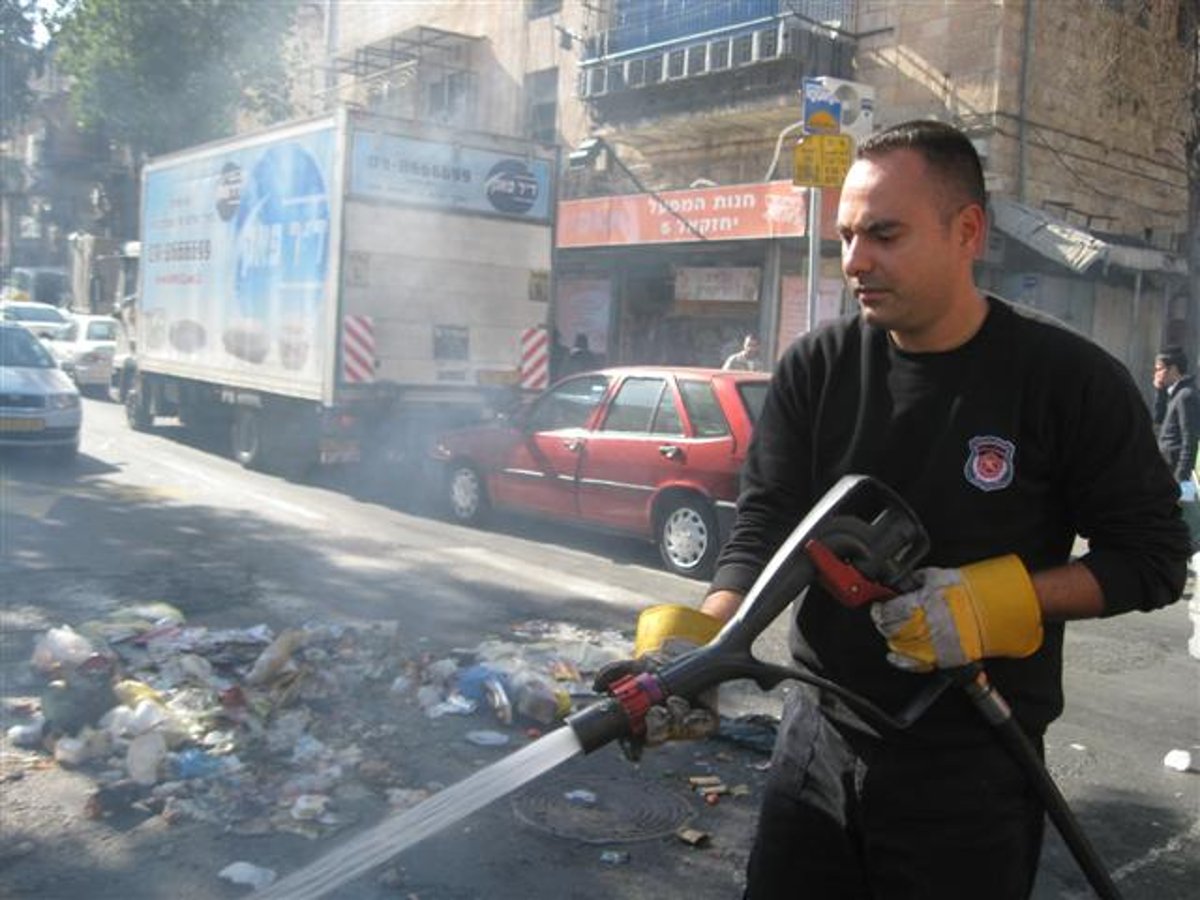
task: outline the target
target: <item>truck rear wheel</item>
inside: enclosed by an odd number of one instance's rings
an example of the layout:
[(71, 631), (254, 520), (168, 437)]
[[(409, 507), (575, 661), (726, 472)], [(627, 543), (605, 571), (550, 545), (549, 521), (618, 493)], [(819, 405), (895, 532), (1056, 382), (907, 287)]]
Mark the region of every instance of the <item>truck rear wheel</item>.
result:
[(260, 413), (254, 409), (242, 407), (236, 410), (231, 428), (231, 436), (232, 450), (235, 460), (245, 468), (258, 469), (263, 468), (264, 460), (263, 436)]
[(147, 386), (144, 382), (138, 381), (131, 385), (126, 392), (124, 402), (127, 421), (130, 427), (136, 431), (147, 431), (152, 428), (154, 421), (154, 415), (146, 395)]

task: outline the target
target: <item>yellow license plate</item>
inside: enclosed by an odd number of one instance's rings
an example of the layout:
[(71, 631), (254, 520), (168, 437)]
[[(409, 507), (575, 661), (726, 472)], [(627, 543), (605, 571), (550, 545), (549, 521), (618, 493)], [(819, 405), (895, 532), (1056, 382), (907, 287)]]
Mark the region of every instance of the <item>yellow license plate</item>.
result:
[(0, 432), (23, 432), (40, 431), (45, 428), (43, 419), (4, 418), (0, 418)]

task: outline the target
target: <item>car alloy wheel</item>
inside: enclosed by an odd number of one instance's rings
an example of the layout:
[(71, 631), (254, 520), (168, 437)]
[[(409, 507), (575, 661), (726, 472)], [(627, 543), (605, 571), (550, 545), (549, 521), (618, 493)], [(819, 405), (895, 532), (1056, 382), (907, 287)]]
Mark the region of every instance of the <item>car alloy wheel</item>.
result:
[(479, 473), (470, 465), (457, 465), (450, 472), (447, 483), (447, 499), (450, 512), (455, 520), (465, 523), (475, 523), (481, 520), (486, 511), (487, 501)]
[(695, 497), (685, 497), (672, 501), (662, 518), (659, 533), (659, 549), (664, 561), (669, 569), (679, 574), (702, 577), (708, 574), (716, 554), (717, 544), (715, 521), (705, 502)]

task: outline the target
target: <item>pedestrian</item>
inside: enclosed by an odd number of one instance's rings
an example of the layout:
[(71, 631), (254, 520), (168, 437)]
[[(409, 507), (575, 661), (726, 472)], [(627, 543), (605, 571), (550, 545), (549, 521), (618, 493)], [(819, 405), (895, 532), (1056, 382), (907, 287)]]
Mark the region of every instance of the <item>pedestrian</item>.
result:
[[(841, 475), (873, 475), (901, 493), (927, 528), (932, 545), (911, 593), (852, 610), (813, 585), (793, 613), (790, 642), (796, 664), (895, 711), (922, 689), (936, 670), (986, 658), (987, 673), (1040, 753), (1044, 731), (1064, 707), (1061, 675), (1064, 621), (1162, 607), (1179, 599), (1190, 548), (1173, 480), (1153, 441), (1149, 414), (1129, 374), (1113, 357), (1054, 321), (979, 291), (971, 272), (986, 239), (985, 193), (980, 161), (968, 137), (949, 125), (925, 121), (899, 124), (864, 141), (844, 182), (838, 212), (843, 269), (860, 311), (800, 337), (778, 362), (745, 465), (735, 524), (701, 608), (715, 629), (731, 617), (777, 547)], [(1044, 810), (1021, 770), (961, 691), (945, 692), (909, 730), (886, 733), (866, 723), (832, 693), (803, 685), (788, 693), (747, 872), (746, 898), (961, 898), (1007, 900), (1029, 897), (1041, 852)], [(656, 646), (673, 635), (647, 633), (655, 620), (639, 620), (639, 647)], [(1074, 538), (1088, 536), (1090, 551), (1072, 562)]]
[(590, 348), (588, 336), (584, 333), (577, 333), (573, 345), (568, 354), (566, 367), (567, 373), (572, 374), (594, 370), (598, 367), (598, 357)]
[(1159, 447), (1179, 484), (1192, 484), (1200, 432), (1200, 397), (1192, 376), (1188, 374), (1188, 358), (1180, 346), (1169, 346), (1156, 356), (1154, 368), (1154, 386), (1164, 400), (1158, 439)]
[(744, 336), (741, 350), (732, 354), (726, 358), (721, 368), (727, 370), (762, 371), (762, 362), (760, 354), (760, 343), (758, 337), (751, 332)]
[(567, 373), (567, 361), (570, 351), (562, 340), (559, 328), (554, 328), (552, 334), (553, 339), (550, 350), (550, 381), (556, 381)]

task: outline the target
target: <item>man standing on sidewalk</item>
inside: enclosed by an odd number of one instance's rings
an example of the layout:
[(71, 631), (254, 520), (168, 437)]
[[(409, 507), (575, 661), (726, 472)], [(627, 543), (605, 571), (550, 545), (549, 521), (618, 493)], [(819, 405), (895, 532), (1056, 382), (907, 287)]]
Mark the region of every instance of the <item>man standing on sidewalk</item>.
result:
[(1159, 429), (1159, 446), (1178, 483), (1192, 482), (1200, 433), (1200, 397), (1192, 377), (1188, 374), (1188, 359), (1181, 347), (1173, 346), (1165, 349), (1157, 355), (1154, 368), (1154, 386), (1165, 399), (1165, 407)]

